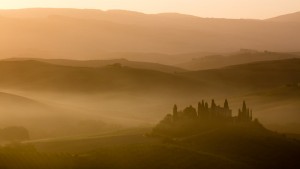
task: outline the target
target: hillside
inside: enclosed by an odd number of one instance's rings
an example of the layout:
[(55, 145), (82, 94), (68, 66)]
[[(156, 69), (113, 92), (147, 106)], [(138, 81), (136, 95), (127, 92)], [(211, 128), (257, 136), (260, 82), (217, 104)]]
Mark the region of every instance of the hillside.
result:
[(300, 12), (296, 12), (294, 13), (289, 14), (278, 16), (273, 18), (267, 19), (268, 21), (279, 22), (300, 22)]
[(261, 52), (249, 50), (241, 50), (238, 52), (233, 54), (223, 55), (211, 55), (203, 57), (195, 58), (192, 60), (188, 62), (177, 65), (178, 66), (186, 69), (193, 70), (217, 69), (220, 68), (233, 65), (236, 65), (248, 63), (260, 61), (266, 61), (279, 60), (295, 58), (299, 58), (299, 55), (295, 54), (283, 53), (267, 52)]
[[(136, 62), (131, 62), (123, 60), (101, 61), (82, 61), (60, 60), (32, 60), (0, 61), (1, 88), (20, 89), (43, 91), (60, 91), (60, 90), (76, 92), (89, 92), (93, 91), (97, 92), (122, 91), (155, 91), (156, 93), (162, 90), (171, 92), (178, 91), (186, 92), (194, 90), (199, 92), (209, 89), (216, 90), (221, 83), (223, 88), (247, 89), (251, 91), (255, 89), (260, 89), (283, 86), (296, 83), (300, 81), (299, 67), (300, 63), (300, 59), (285, 59), (283, 60), (276, 60), (255, 62), (231, 66), (218, 69), (213, 69), (197, 71), (181, 72), (177, 72), (173, 70), (181, 70), (173, 67), (156, 64)], [(272, 54), (263, 56), (266, 58), (283, 57), (291, 57), (294, 55), (283, 55)], [(252, 57), (251, 53), (244, 56)], [(253, 55), (257, 59), (260, 55)], [(114, 63), (122, 63), (120, 64), (112, 64)], [(161, 71), (170, 72), (165, 73)], [(223, 89), (218, 88), (219, 91)]]
[(40, 104), (40, 103), (36, 101), (29, 98), (28, 98), (21, 96), (17, 95), (4, 92), (0, 92), (0, 102), (3, 104), (7, 105), (9, 103), (13, 104), (15, 103), (22, 104), (20, 105), (25, 104)]
[(266, 129), (257, 119), (253, 120), (252, 113), (244, 102), (243, 107), (237, 116), (232, 116), (231, 110), (228, 106), (228, 102), (222, 107), (216, 108), (216, 105), (212, 104), (210, 108), (205, 108), (203, 101), (203, 105), (199, 104), (197, 109), (190, 107), (185, 108), (183, 111), (178, 111), (176, 105), (173, 110), (173, 113), (168, 115), (160, 121), (152, 131), (151, 136), (168, 139), (170, 143), (182, 146), (188, 147), (194, 150), (209, 152), (213, 154), (234, 160), (251, 168), (288, 168), (298, 166), (300, 165), (296, 160), (292, 160), (294, 156), (300, 156), (300, 142), (296, 140), (290, 139), (285, 136)]
[[(244, 168), (246, 166), (237, 162), (208, 153), (195, 151), (182, 147), (157, 143), (142, 142), (142, 144), (136, 144), (134, 140), (135, 136), (127, 136), (128, 139), (134, 142), (132, 143), (119, 144), (120, 140), (115, 140), (121, 138), (117, 136), (118, 137), (104, 138), (102, 139), (108, 141), (109, 146), (101, 146), (101, 139), (88, 140), (86, 139), (75, 141), (76, 142), (80, 141), (83, 146), (89, 146), (87, 143), (91, 141), (95, 142), (95, 141), (99, 140), (98, 146), (102, 148), (94, 148), (93, 151), (84, 151), (79, 153), (61, 152), (59, 151), (50, 153), (42, 151), (39, 148), (35, 149), (33, 145), (14, 147), (13, 146), (6, 148), (0, 150), (0, 157), (1, 165), (6, 168), (30, 168), (34, 166), (42, 169), (47, 168), (68, 168), (72, 169), (89, 168), (107, 168), (116, 169), (120, 168), (131, 169), (146, 168), (144, 169), (157, 168), (161, 168), (162, 166), (167, 169), (180, 169), (188, 165), (191, 168), (221, 168), (219, 169), (233, 168), (237, 169)], [(10, 161), (19, 161), (22, 165), (22, 167), (15, 165)], [(60, 145), (62, 149), (68, 143), (72, 145), (73, 141), (68, 141), (61, 145)], [(54, 144), (52, 143), (44, 143), (45, 145), (50, 144)], [(146, 140), (150, 138), (143, 138)], [(119, 142), (116, 145), (115, 142)], [(71, 148), (75, 149), (77, 148), (73, 147)]]
[[(54, 124), (58, 127), (59, 126), (67, 126), (70, 121), (79, 117), (75, 113), (74, 115), (75, 111), (73, 111), (73, 117), (69, 117), (70, 110), (65, 109), (56, 105), (56, 106), (43, 102), (43, 100), (36, 100), (35, 98), (31, 98), (26, 96), (5, 92), (0, 92), (0, 103), (1, 107), (0, 114), (0, 128), (3, 128), (13, 126), (21, 126), (26, 128), (30, 130), (30, 137), (32, 138), (48, 136), (52, 135), (54, 133), (59, 135), (55, 128), (50, 129), (48, 124)], [(65, 121), (63, 125), (59, 121), (63, 119)]]
[(293, 160), (295, 156), (299, 156), (300, 150), (300, 146), (299, 141), (288, 139), (283, 135), (275, 133), (261, 129), (256, 129), (249, 126), (242, 126), (231, 126), (225, 127), (215, 131), (206, 133), (193, 138), (184, 140), (182, 144), (191, 146), (195, 149), (206, 151), (224, 156), (228, 158), (234, 159), (242, 163), (246, 163), (251, 168), (292, 168), (300, 165), (299, 161)]
[[(0, 54), (2, 58), (21, 57), (59, 58), (68, 59), (111, 59), (112, 53), (126, 53), (127, 57), (117, 57), (122, 58), (130, 59), (131, 53), (140, 53), (149, 54), (158, 53), (158, 55), (149, 58), (141, 56), (141, 61), (167, 63), (165, 59), (159, 59), (158, 56), (167, 56), (170, 54), (175, 54), (173, 57), (169, 55), (169, 62), (177, 63), (172, 60), (178, 60), (177, 54), (201, 52), (230, 52), (245, 48), (274, 51), (299, 51), (299, 36), (300, 24), (296, 23), (286, 23), (257, 20), (242, 20), (201, 18), (193, 16), (177, 14), (160, 14), (150, 15), (127, 11), (111, 11), (68, 9), (26, 9), (22, 10), (4, 10), (0, 11), (0, 20), (2, 24), (0, 31), (1, 41)], [(182, 56), (180, 62), (191, 59)]]
[(183, 72), (187, 70), (173, 66), (165, 65), (156, 63), (144, 62), (130, 61), (126, 59), (121, 59), (101, 60), (75, 60), (55, 59), (37, 59), (31, 58), (33, 59), (25, 58), (15, 58), (13, 59), (5, 59), (5, 61), (18, 61), (33, 60), (48, 63), (55, 65), (67, 66), (74, 67), (89, 67), (93, 68), (109, 66), (110, 65), (119, 64), (122, 66), (124, 66), (139, 69), (145, 69), (158, 71), (168, 73)]
[(101, 67), (80, 67), (56, 65), (37, 61), (0, 61), (1, 88), (12, 89), (40, 91), (90, 92), (129, 91), (142, 91), (147, 92), (154, 91), (158, 92), (162, 90), (169, 91), (187, 91), (190, 89), (199, 88), (202, 84), (199, 82), (194, 82), (191, 80), (181, 76), (152, 70), (141, 69), (137, 69), (120, 65), (113, 65)]
[[(100, 61), (82, 61), (60, 60), (9, 60), (4, 60), (0, 62), (1, 88), (6, 89), (12, 89), (38, 91), (54, 91), (77, 92), (138, 92), (149, 92), (154, 94), (162, 91), (177, 94), (175, 93), (195, 94), (199, 93), (206, 94), (215, 94), (221, 91), (225, 94), (233, 91), (250, 93), (269, 88), (274, 88), (291, 84), (297, 84), (300, 80), (299, 67), (300, 63), (300, 59), (282, 59), (282, 58), (295, 56), (293, 55), (283, 55), (275, 53), (263, 54), (245, 54), (244, 58), (258, 58), (262, 56), (267, 59), (276, 57), (281, 60), (274, 60), (255, 62), (242, 64), (215, 69), (195, 71), (175, 71), (180, 69), (173, 67), (150, 63), (132, 62), (123, 60)], [(122, 64), (112, 64), (118, 62)], [(239, 54), (237, 58), (242, 57)]]
[[(144, 136), (142, 130), (130, 130), (101, 136), (83, 137), (79, 137), (71, 139), (57, 140), (32, 141), (30, 143), (36, 147), (36, 151), (40, 152), (40, 156), (35, 156), (36, 159), (46, 153), (50, 158), (52, 154), (64, 154), (69, 157), (76, 157), (76, 159), (75, 168), (82, 168), (82, 166), (93, 168), (105, 167), (114, 168), (160, 168), (162, 165), (165, 168), (181, 168), (188, 164), (189, 168), (222, 168), (220, 169), (235, 168), (241, 169), (248, 168), (279, 168), (292, 168), (299, 166), (299, 162), (293, 157), (299, 156), (300, 150), (300, 145), (299, 141), (287, 138), (283, 135), (266, 130), (255, 126), (244, 124), (223, 126), (213, 131), (200, 133), (196, 136), (175, 140)], [(24, 165), (35, 164), (35, 161), (17, 156), (22, 159), (26, 159)], [(66, 161), (60, 164), (69, 164), (70, 161)]]
[(300, 80), (300, 59), (288, 59), (284, 60), (265, 61), (249, 63), (245, 64), (230, 66), (224, 68), (198, 71), (183, 73), (186, 76), (203, 81), (204, 80), (212, 84), (220, 84), (219, 88), (220, 87), (225, 88), (234, 88), (247, 89), (251, 91), (261, 89), (282, 86), (299, 82)]

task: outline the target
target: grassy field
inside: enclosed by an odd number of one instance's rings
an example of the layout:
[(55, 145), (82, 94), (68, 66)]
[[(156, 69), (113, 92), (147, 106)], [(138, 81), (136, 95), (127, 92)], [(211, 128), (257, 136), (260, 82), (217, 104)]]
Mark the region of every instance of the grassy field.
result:
[[(295, 157), (300, 155), (300, 142), (296, 140), (287, 138), (286, 136), (269, 131), (264, 129), (260, 129), (246, 125), (230, 125), (208, 132), (202, 132), (194, 136), (175, 140), (163, 138), (149, 137), (146, 133), (152, 132), (149, 128), (145, 129), (131, 129), (96, 135), (69, 138), (38, 140), (34, 140), (27, 142), (27, 146), (23, 145), (1, 148), (0, 155), (1, 164), (7, 168), (29, 168), (33, 167), (40, 168), (49, 168), (53, 167), (58, 168), (119, 168), (178, 168), (178, 169), (187, 167), (192, 168), (218, 168), (225, 169), (234, 168), (238, 169), (251, 168), (293, 168), (300, 165)], [(15, 160), (19, 161), (18, 165), (10, 162)]]

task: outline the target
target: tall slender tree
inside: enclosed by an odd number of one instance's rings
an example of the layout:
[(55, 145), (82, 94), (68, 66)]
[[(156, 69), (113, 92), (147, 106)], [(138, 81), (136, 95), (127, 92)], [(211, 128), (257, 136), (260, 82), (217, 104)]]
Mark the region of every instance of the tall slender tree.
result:
[(178, 114), (177, 105), (175, 104), (173, 108), (173, 119), (176, 120), (178, 119)]
[(225, 109), (229, 110), (229, 106), (227, 98), (224, 103), (224, 107)]

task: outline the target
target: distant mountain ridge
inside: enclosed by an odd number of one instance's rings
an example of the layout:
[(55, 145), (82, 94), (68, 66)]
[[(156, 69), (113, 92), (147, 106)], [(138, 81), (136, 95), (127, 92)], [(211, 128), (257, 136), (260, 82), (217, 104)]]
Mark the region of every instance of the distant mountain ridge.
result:
[(299, 51), (300, 37), (300, 23), (273, 22), (266, 20), (224, 19), (202, 18), (193, 16), (177, 14), (145, 14), (133, 12), (115, 10), (111, 11), (69, 9), (24, 9), (22, 10), (0, 10), (0, 21), (2, 25), (0, 29), (0, 45), (0, 55), (2, 58), (19, 57), (29, 57), (52, 58), (75, 59), (113, 59), (108, 53), (154, 53), (163, 54), (160, 60), (158, 56), (144, 61), (163, 63), (167, 63), (164, 57), (175, 54), (170, 60), (174, 60), (179, 58), (184, 59), (183, 53), (212, 52), (232, 52), (244, 48), (282, 52), (295, 52)]

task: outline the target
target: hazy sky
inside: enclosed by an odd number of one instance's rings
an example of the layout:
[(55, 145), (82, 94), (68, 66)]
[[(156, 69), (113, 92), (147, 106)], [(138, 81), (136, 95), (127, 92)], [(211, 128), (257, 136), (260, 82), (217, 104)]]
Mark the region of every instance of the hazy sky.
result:
[(0, 0), (0, 8), (5, 9), (25, 8), (44, 7), (74, 8), (90, 8), (106, 10), (109, 9), (121, 9), (137, 11), (148, 13), (175, 12), (195, 15), (203, 17), (212, 17), (235, 18), (253, 18), (262, 19), (293, 12), (300, 11), (300, 0)]

